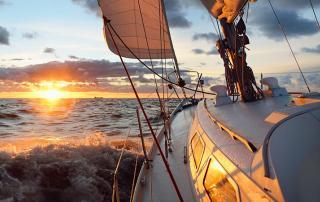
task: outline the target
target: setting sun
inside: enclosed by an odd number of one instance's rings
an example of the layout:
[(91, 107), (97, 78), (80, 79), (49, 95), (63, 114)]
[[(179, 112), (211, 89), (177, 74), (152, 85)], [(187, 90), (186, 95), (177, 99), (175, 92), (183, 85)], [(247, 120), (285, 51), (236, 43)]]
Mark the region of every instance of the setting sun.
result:
[(33, 96), (31, 97), (47, 99), (51, 100), (55, 100), (63, 98), (68, 98), (69, 96), (69, 92), (64, 90), (63, 88), (67, 86), (67, 83), (62, 81), (43, 81), (33, 88), (33, 93), (32, 91)]
[(38, 93), (39, 97), (47, 99), (51, 99), (51, 100), (55, 99), (59, 99), (65, 97), (64, 95), (65, 93), (61, 91), (54, 89), (50, 90), (48, 90), (40, 91)]

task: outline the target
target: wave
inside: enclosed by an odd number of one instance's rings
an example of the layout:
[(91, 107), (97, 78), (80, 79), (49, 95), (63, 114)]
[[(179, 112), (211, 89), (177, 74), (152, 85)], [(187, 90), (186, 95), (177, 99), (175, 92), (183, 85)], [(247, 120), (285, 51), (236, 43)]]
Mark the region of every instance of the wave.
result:
[(20, 116), (16, 114), (12, 113), (0, 113), (0, 119), (20, 119)]
[(112, 114), (111, 117), (113, 119), (118, 119), (122, 118), (122, 115), (120, 114)]
[[(124, 145), (124, 140), (106, 140), (100, 135), (96, 135), (80, 140), (47, 141), (45, 145), (45, 140), (38, 140), (37, 146), (29, 150), (25, 150), (17, 151), (17, 147), (11, 151), (4, 151), (4, 147), (0, 145), (0, 149), (3, 150), (0, 154), (0, 200), (11, 201), (66, 201), (70, 202), (83, 201), (111, 201), (113, 178), (114, 171), (122, 148)], [(133, 139), (126, 142), (125, 151), (120, 165), (119, 176), (118, 174), (121, 201), (129, 201), (136, 159), (138, 163), (138, 171), (144, 161), (140, 153), (140, 144), (137, 140)], [(15, 142), (7, 143), (7, 147), (14, 146)], [(31, 140), (24, 140), (26, 143)]]
[(6, 128), (11, 126), (4, 123), (0, 122), (0, 127), (6, 127)]

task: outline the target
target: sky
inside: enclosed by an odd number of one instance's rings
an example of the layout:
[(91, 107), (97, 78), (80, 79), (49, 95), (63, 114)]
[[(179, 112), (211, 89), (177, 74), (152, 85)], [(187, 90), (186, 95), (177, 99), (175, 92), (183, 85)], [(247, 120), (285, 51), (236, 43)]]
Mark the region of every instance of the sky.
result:
[[(55, 89), (68, 92), (62, 95), (68, 97), (132, 97), (132, 92), (118, 57), (108, 49), (103, 36), (103, 26), (96, 0), (0, 0), (0, 97), (35, 97), (40, 96), (42, 91)], [(198, 0), (166, 0), (166, 8), (174, 46), (181, 69), (191, 69), (203, 73), (206, 87), (223, 83), (224, 68), (220, 57), (215, 49), (215, 41), (219, 38), (213, 26), (208, 13)], [(300, 76), (297, 67), (269, 6), (267, 0), (259, 0), (250, 5), (247, 22), (248, 35), (251, 43), (248, 47), (248, 63), (256, 74), (277, 75), (281, 84), (293, 89), (305, 90)], [(319, 64), (320, 44), (320, 29), (316, 23), (309, 1), (301, 0), (271, 0), (287, 33), (291, 45), (304, 72), (311, 72), (306, 74), (308, 81), (314, 90), (320, 89), (320, 68)], [(134, 60), (126, 60), (131, 74), (139, 92), (145, 97), (149, 96), (154, 91), (153, 78), (149, 71)], [(312, 0), (315, 7), (316, 15), (320, 17), (320, 0)], [(187, 83), (191, 85), (194, 75), (183, 73)]]

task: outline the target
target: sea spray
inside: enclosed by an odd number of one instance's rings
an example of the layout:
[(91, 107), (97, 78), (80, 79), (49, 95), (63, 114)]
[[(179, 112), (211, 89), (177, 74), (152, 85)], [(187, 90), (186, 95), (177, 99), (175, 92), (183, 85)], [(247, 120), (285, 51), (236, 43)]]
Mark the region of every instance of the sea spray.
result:
[[(36, 147), (16, 153), (0, 152), (0, 200), (11, 201), (66, 201), (70, 202), (87, 201), (111, 201), (113, 178), (114, 171), (120, 155), (124, 140), (117, 140), (107, 141), (100, 135), (94, 135), (83, 140), (73, 141), (55, 141), (54, 143)], [(118, 176), (121, 201), (129, 201), (135, 166), (136, 156), (138, 163), (138, 170), (140, 169), (143, 159), (140, 153), (139, 142), (135, 139), (129, 139), (126, 145), (122, 159)]]

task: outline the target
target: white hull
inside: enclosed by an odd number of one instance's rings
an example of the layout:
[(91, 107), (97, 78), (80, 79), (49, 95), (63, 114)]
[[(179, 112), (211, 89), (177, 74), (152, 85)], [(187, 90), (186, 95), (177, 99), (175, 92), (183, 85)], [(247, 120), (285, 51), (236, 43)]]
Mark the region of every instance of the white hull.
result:
[[(320, 166), (320, 104), (318, 96), (313, 103), (300, 106), (291, 102), (291, 95), (282, 97), (270, 98), (253, 103), (236, 103), (217, 107), (213, 106), (213, 100), (205, 100), (200, 102), (197, 107), (188, 108), (174, 116), (172, 122), (173, 152), (169, 154), (168, 161), (184, 201), (211, 201), (210, 196), (219, 201), (309, 201), (320, 198), (320, 194), (316, 191), (320, 184), (320, 180), (316, 171)], [(135, 192), (135, 201), (179, 201), (169, 177), (155, 147), (150, 152), (153, 167), (147, 170), (144, 166), (140, 173)], [(187, 163), (184, 165), (184, 148), (187, 144)], [(160, 132), (159, 139), (163, 144), (163, 138)]]

